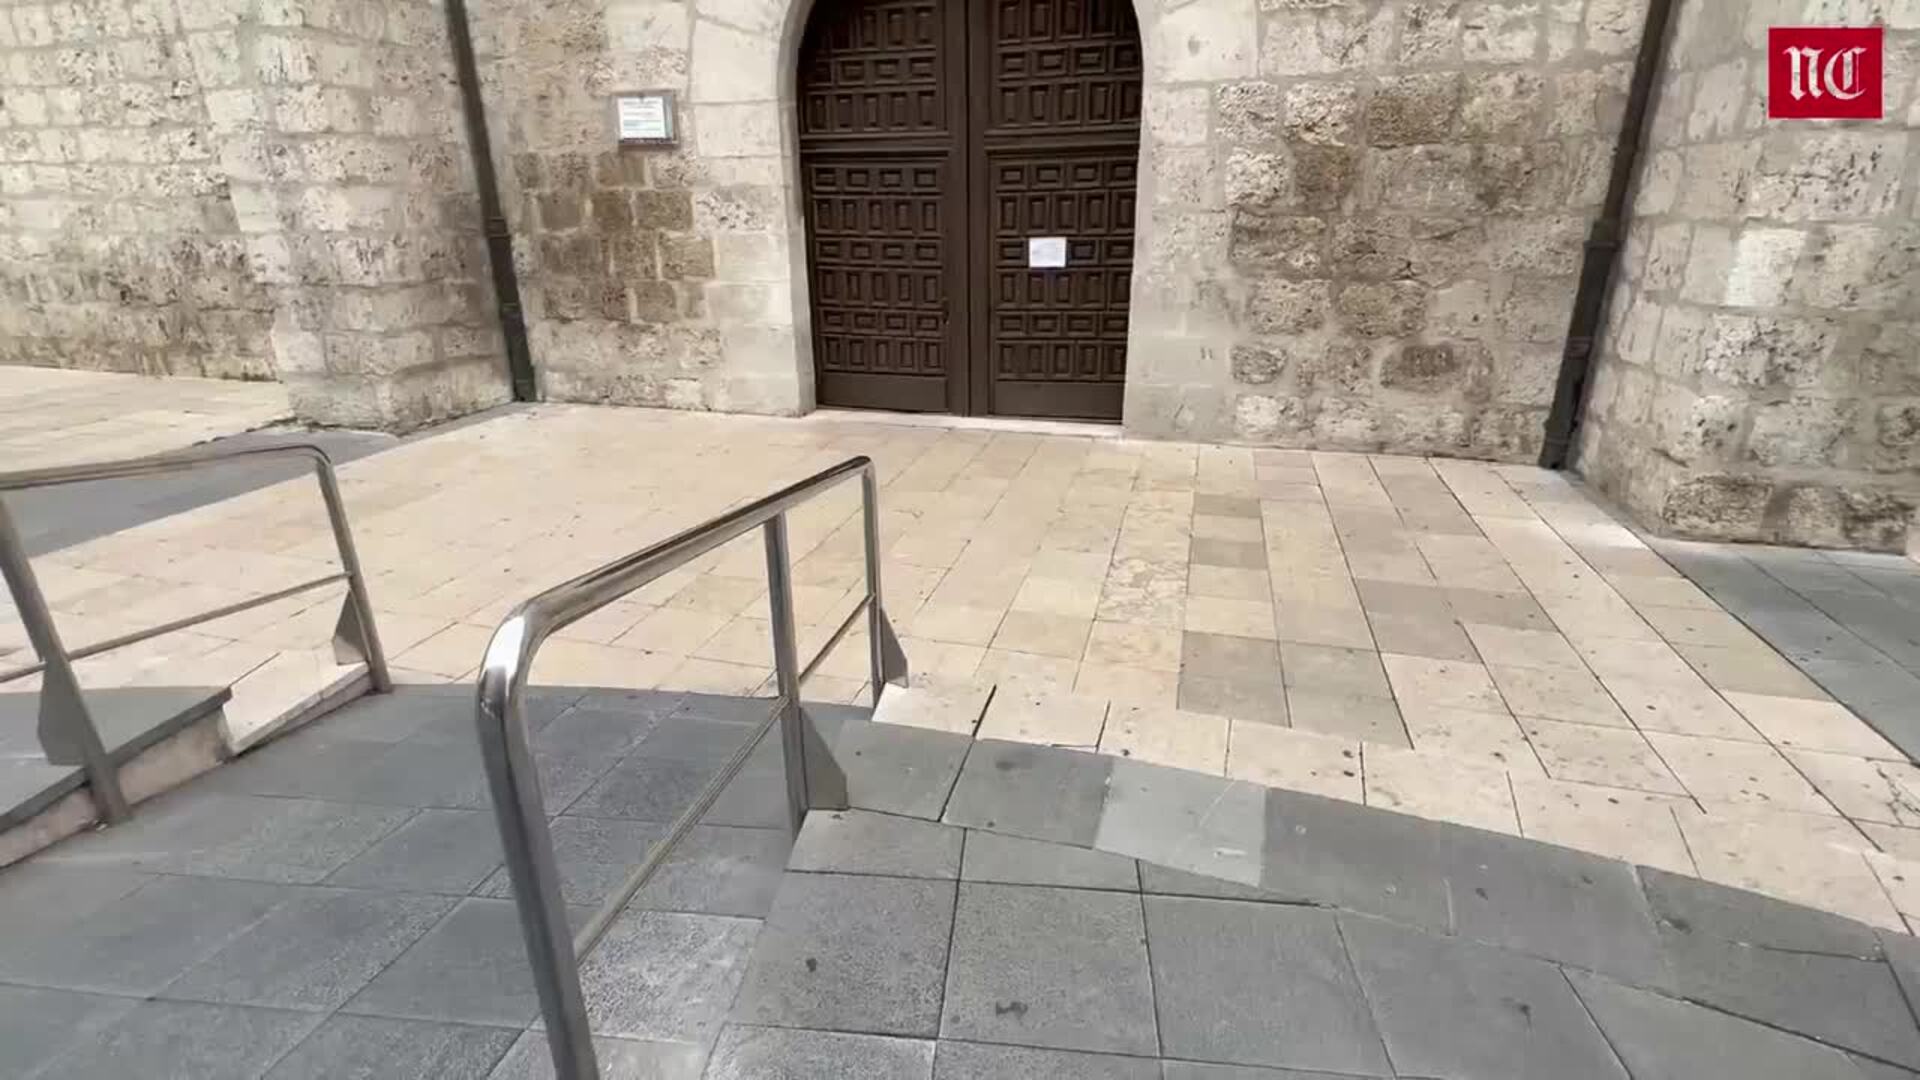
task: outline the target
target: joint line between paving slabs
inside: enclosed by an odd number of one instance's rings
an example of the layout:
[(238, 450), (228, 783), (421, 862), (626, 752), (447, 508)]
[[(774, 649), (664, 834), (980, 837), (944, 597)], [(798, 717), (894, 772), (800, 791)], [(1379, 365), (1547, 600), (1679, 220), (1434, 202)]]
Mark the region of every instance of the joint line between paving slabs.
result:
[[(1142, 919), (1142, 943), (1150, 994), (1153, 1004), (1155, 1055), (1164, 1059), (1166, 1051), (1162, 1037), (1158, 988), (1151, 957), (1150, 929), (1145, 904), (1147, 896), (1143, 890), (1136, 895)], [(1134, 860), (1136, 880), (1140, 879), (1139, 860)]]
[(1579, 992), (1564, 966), (1555, 966), (1576, 1002), (1580, 1004), (1583, 1012), (1618, 1066), (1623, 1075), (1632, 1076), (1632, 1072), (1610, 1036), (1592, 1013), (1591, 1009)]
[[(1368, 992), (1364, 981), (1359, 976), (1358, 967), (1352, 956), (1350, 946), (1345, 937), (1344, 926), (1340, 916), (1340, 909), (1334, 907), (1330, 912), (1337, 938), (1341, 944), (1342, 954), (1354, 976), (1354, 983), (1367, 1007), (1373, 1033), (1381, 1048), (1384, 1059), (1388, 1062), (1389, 1071), (1397, 1073), (1399, 1067), (1394, 1061), (1381, 1029), (1377, 1008)], [(1450, 909), (1451, 905), (1451, 886), (1449, 882), (1448, 891)], [(1451, 910), (1448, 917), (1451, 922)]]

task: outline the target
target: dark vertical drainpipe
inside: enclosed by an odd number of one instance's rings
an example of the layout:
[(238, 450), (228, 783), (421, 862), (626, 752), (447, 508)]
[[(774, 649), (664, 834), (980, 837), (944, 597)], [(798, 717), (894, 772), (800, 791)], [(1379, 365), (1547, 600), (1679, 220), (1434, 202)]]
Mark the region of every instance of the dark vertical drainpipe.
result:
[(1543, 468), (1558, 469), (1565, 467), (1584, 406), (1589, 373), (1602, 331), (1613, 278), (1626, 227), (1624, 219), (1656, 92), (1658, 74), (1667, 40), (1672, 10), (1677, 0), (1650, 0), (1601, 216), (1593, 223), (1585, 248), (1582, 268), (1539, 462)]
[(445, 0), (449, 39), (465, 116), (500, 323), (507, 355), (514, 401), (533, 401), (538, 398), (513, 255), (511, 233), (502, 209), (486, 117), (464, 0)]

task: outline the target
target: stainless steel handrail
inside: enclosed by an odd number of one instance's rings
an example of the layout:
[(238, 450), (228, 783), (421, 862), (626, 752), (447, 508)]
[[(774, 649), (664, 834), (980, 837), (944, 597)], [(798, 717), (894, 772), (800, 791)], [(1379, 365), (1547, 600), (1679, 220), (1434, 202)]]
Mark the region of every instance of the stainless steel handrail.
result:
[(0, 571), (8, 585), (29, 640), (39, 658), (36, 663), (0, 673), (0, 684), (42, 673), (39, 735), (50, 759), (77, 755), (102, 818), (111, 823), (126, 818), (130, 808), (86, 703), (72, 665), (76, 661), (342, 581), (349, 585), (335, 637), (358, 652), (368, 667), (369, 681), (376, 692), (390, 690), (391, 680), (332, 460), (322, 447), (309, 443), (278, 443), (273, 445), (223, 449), (219, 448), (0, 474), (0, 492), (192, 471), (260, 458), (299, 457), (311, 460), (341, 561), (341, 571), (248, 599), (74, 649), (64, 647), (25, 548), (3, 499), (0, 503)]
[[(579, 962), (680, 840), (697, 823), (776, 721), (782, 730), (790, 828), (797, 831), (810, 803), (799, 686), (865, 610), (868, 619), (870, 680), (875, 704), (886, 683), (906, 677), (906, 661), (884, 612), (881, 596), (876, 473), (869, 457), (854, 457), (784, 489), (548, 590), (518, 605), (493, 632), (477, 684), (477, 721), (486, 772), (558, 1080), (597, 1080), (599, 1075), (580, 982)], [(776, 690), (769, 715), (703, 789), (643, 861), (576, 934), (570, 931), (522, 700), (535, 653), (550, 634), (757, 527), (765, 532)], [(867, 593), (807, 665), (797, 663), (786, 511), (858, 474), (862, 482)]]

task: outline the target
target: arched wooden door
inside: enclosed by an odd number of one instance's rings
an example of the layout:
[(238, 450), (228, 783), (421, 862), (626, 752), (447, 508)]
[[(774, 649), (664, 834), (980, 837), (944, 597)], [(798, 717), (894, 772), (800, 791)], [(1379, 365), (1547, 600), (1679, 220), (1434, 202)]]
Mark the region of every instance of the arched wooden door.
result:
[(1121, 413), (1138, 154), (1142, 65), (1137, 23), (1127, 0), (818, 0), (802, 43), (799, 77), (799, 142), (807, 219), (815, 366), (822, 405), (1117, 421)]

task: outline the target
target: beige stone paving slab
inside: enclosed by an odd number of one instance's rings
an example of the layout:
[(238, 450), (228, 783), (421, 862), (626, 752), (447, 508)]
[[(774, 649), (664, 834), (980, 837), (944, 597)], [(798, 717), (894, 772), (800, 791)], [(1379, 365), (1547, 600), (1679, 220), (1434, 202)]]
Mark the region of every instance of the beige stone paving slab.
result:
[(1708, 608), (1643, 605), (1638, 610), (1669, 643), (1677, 645), (1702, 645), (1765, 648), (1764, 642), (1737, 619), (1717, 607)]
[(1359, 741), (1342, 739), (1252, 721), (1232, 720), (1230, 726), (1227, 775), (1233, 779), (1358, 802), (1365, 801)]
[(896, 632), (909, 632), (919, 638), (956, 644), (986, 646), (991, 642), (1005, 614), (1005, 609), (979, 606), (938, 604), (930, 602), (923, 605), (906, 618), (896, 622)]
[(1699, 677), (1674, 648), (1665, 642), (1612, 637), (1589, 637), (1569, 632), (1570, 640), (1592, 670), (1604, 680), (1615, 677), (1647, 682), (1692, 685), (1700, 683)]
[(1185, 604), (1184, 629), (1188, 631), (1270, 639), (1275, 639), (1276, 629), (1273, 607), (1264, 595), (1256, 599), (1232, 599), (1188, 595)]
[(1662, 683), (1610, 675), (1602, 678), (1608, 690), (1635, 725), (1645, 731), (1763, 743), (1763, 736), (1714, 690), (1702, 681)]
[(1177, 672), (1144, 669), (1137, 667), (1085, 662), (1078, 666), (1072, 687), (1074, 693), (1108, 698), (1117, 706), (1174, 708), (1178, 699), (1179, 676)]
[(1528, 668), (1548, 668), (1586, 671), (1586, 665), (1565, 637), (1556, 632), (1518, 629), (1495, 625), (1467, 623), (1463, 627), (1486, 665)]
[(1515, 718), (1507, 713), (1424, 705), (1408, 702), (1402, 704), (1401, 711), (1407, 732), (1415, 750), (1434, 752), (1451, 759), (1478, 762), (1505, 769), (1516, 776), (1544, 777), (1545, 773), (1535, 752)]
[(1750, 724), (1775, 745), (1789, 749), (1824, 751), (1904, 763), (1905, 755), (1845, 707), (1836, 702), (1802, 698), (1728, 692), (1724, 697)]
[(1381, 659), (1386, 669), (1395, 698), (1404, 701), (1417, 701), (1427, 705), (1498, 711), (1505, 707), (1486, 668), (1479, 664), (1389, 653), (1383, 653)]
[(1693, 804), (1683, 798), (1512, 774), (1513, 793), (1523, 836), (1687, 875), (1698, 873), (1674, 814), (1676, 809), (1693, 810)]
[(1633, 724), (1613, 698), (1592, 674), (1583, 670), (1522, 668), (1491, 666), (1489, 671), (1508, 709), (1517, 716), (1630, 729)]
[(1275, 609), (1275, 636), (1279, 641), (1286, 642), (1366, 649), (1374, 649), (1376, 644), (1366, 614), (1358, 607), (1315, 607), (1281, 601)]
[(237, 751), (250, 747), (271, 733), (276, 727), (347, 689), (354, 681), (366, 677), (364, 664), (338, 664), (330, 649), (286, 649), (234, 679), (230, 687), (231, 697), (222, 710), (221, 733), (227, 749)]
[(1288, 721), (1296, 728), (1321, 734), (1356, 739), (1383, 746), (1411, 748), (1411, 744), (1397, 706), (1392, 700), (1374, 695), (1296, 687), (1286, 689)]
[(1708, 683), (1721, 690), (1826, 700), (1828, 695), (1815, 683), (1768, 646), (1746, 647), (1683, 644), (1676, 647)]
[(1688, 793), (1641, 733), (1633, 730), (1523, 718), (1520, 723), (1548, 775), (1554, 779), (1670, 795), (1684, 795)]
[(1025, 687), (1000, 686), (995, 692), (979, 725), (978, 737), (1067, 747), (1092, 748), (1099, 745), (1109, 706), (1108, 699)]
[(1675, 813), (1702, 878), (1843, 914), (1871, 924), (1904, 931), (1906, 927), (1862, 851), (1850, 845), (1860, 842), (1859, 834), (1841, 819), (1770, 812), (1739, 817), (1679, 810)]
[(1073, 692), (1081, 665), (1074, 659), (990, 647), (983, 657), (977, 672), (977, 679), (1010, 686), (1060, 693)]
[(1030, 612), (1090, 620), (1094, 617), (1100, 594), (1100, 582), (1081, 579), (1053, 579), (1029, 576), (1022, 584), (1011, 605), (1015, 612)]
[(1499, 767), (1472, 764), (1437, 754), (1372, 745), (1362, 745), (1366, 805), (1372, 807), (1509, 834), (1519, 834), (1519, 825), (1507, 772)]
[(1884, 854), (1868, 852), (1864, 857), (1897, 910), (1910, 921), (1920, 920), (1920, 864)]
[(661, 607), (644, 616), (628, 631), (615, 638), (611, 644), (622, 647), (682, 656), (691, 655), (733, 621), (730, 616), (714, 612), (675, 607)]
[(772, 644), (772, 623), (764, 617), (740, 616), (729, 621), (722, 629), (693, 650), (690, 655), (708, 659), (755, 666), (771, 666), (773, 657)]
[(1187, 588), (1188, 596), (1236, 599), (1268, 596), (1272, 590), (1272, 581), (1267, 570), (1233, 567), (1222, 567), (1196, 564), (1190, 567)]
[(902, 650), (910, 657), (913, 671), (946, 679), (963, 680), (973, 678), (987, 650), (983, 646), (958, 644), (911, 637), (901, 637)]
[(1436, 616), (1372, 612), (1368, 616), (1374, 641), (1382, 651), (1453, 661), (1478, 662), (1480, 656), (1464, 629), (1450, 614)]
[(1004, 618), (991, 644), (994, 649), (1032, 653), (1077, 661), (1084, 654), (1092, 623), (1091, 618), (1011, 609)]
[(1788, 749), (1784, 755), (1812, 785), (1845, 816), (1856, 821), (1908, 827), (1920, 826), (1920, 770), (1905, 761), (1875, 761), (1847, 754)]
[(1920, 863), (1920, 828), (1901, 827), (1865, 821), (1854, 821), (1855, 826), (1863, 832), (1878, 849), (1909, 862)]
[(1834, 809), (1781, 753), (1768, 744), (1696, 737), (1646, 731), (1646, 738), (1689, 792), (1704, 804), (1751, 804), (1806, 814), (1836, 813)]
[(1107, 718), (1098, 745), (1099, 752), (1155, 764), (1192, 770), (1214, 775), (1224, 775), (1228, 750), (1228, 720), (1224, 717), (1187, 712), (1176, 709), (1114, 706)]
[(452, 624), (412, 648), (393, 655), (393, 661), (399, 665), (448, 677), (462, 676), (478, 667), (492, 634), (491, 629), (467, 624)]
[(1092, 626), (1083, 658), (1085, 663), (1138, 668), (1152, 671), (1179, 672), (1181, 662), (1182, 632), (1171, 628), (1096, 620)]
[[(529, 679), (536, 685), (576, 686), (601, 686), (648, 690), (665, 684), (679, 690), (695, 688), (666, 682), (687, 662), (675, 656), (595, 643), (556, 639), (548, 639), (536, 655)], [(735, 692), (745, 693), (759, 684), (756, 679)]]

